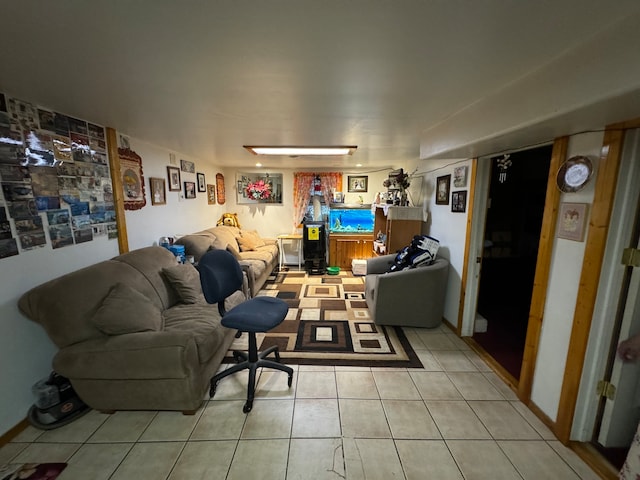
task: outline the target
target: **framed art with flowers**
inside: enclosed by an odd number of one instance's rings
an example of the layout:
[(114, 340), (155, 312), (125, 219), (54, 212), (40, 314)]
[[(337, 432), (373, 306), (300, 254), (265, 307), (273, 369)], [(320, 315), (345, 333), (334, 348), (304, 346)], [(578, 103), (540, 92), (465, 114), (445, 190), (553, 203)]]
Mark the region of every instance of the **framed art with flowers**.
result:
[(262, 204), (266, 203), (273, 204), (282, 204), (282, 174), (264, 173), (238, 173), (237, 180), (237, 204)]

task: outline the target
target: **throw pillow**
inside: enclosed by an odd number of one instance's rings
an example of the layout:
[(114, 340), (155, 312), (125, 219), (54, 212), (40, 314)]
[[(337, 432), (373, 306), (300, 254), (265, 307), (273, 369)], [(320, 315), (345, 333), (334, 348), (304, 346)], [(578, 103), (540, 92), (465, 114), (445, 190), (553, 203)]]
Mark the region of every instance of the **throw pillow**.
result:
[(242, 231), (240, 236), (237, 239), (241, 251), (249, 251), (256, 250), (257, 248), (265, 245), (265, 242), (259, 236), (256, 231)]
[(162, 330), (162, 317), (161, 310), (143, 294), (132, 288), (118, 282), (110, 291), (92, 317), (92, 321), (99, 330), (108, 335), (117, 335), (140, 332)]
[(181, 303), (188, 304), (197, 304), (206, 303), (202, 290), (199, 272), (192, 264), (181, 264), (170, 267), (163, 268), (162, 271), (165, 276), (179, 296)]

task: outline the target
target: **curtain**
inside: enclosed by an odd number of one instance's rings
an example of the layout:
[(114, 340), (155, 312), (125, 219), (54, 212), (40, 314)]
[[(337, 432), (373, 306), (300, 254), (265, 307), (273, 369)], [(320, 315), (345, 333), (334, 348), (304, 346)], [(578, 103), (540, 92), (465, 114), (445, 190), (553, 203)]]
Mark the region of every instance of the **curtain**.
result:
[(312, 172), (294, 172), (293, 198), (294, 204), (293, 220), (294, 228), (297, 228), (303, 219), (305, 213), (311, 196), (311, 190), (316, 174)]
[(320, 178), (321, 182), (321, 188), (322, 194), (324, 198), (325, 203), (328, 207), (331, 204), (333, 191), (342, 191), (342, 182), (343, 176), (341, 172), (325, 172), (317, 174)]
[(329, 206), (331, 202), (333, 191), (342, 191), (342, 180), (343, 176), (341, 172), (324, 172), (320, 173), (306, 172), (294, 172), (294, 216), (293, 221), (295, 229), (299, 225), (303, 218), (309, 202), (311, 194), (311, 190), (316, 177), (320, 177), (321, 191), (326, 205)]

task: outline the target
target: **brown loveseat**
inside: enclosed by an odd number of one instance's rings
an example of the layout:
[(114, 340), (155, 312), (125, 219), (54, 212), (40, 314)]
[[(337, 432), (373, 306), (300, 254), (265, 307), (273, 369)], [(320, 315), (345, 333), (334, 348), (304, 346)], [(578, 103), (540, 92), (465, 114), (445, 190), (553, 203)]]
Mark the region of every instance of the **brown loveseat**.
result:
[(247, 276), (251, 297), (257, 294), (278, 264), (279, 256), (279, 251), (276, 239), (261, 238), (254, 230), (242, 229), (232, 226), (222, 225), (181, 237), (175, 243), (184, 245), (186, 255), (193, 255), (196, 262), (210, 249), (225, 249), (229, 251), (236, 257)]
[[(217, 305), (208, 305), (203, 295), (197, 270), (192, 265), (178, 265), (173, 254), (161, 247), (147, 247), (127, 253), (68, 274), (35, 287), (20, 298), (18, 307), (29, 318), (41, 324), (59, 349), (52, 361), (54, 370), (69, 379), (79, 396), (91, 407), (102, 411), (123, 410), (180, 410), (188, 414), (199, 408), (209, 387), (209, 380), (216, 372), (236, 332), (221, 325)], [(229, 309), (245, 300), (245, 294), (238, 291), (227, 300)]]

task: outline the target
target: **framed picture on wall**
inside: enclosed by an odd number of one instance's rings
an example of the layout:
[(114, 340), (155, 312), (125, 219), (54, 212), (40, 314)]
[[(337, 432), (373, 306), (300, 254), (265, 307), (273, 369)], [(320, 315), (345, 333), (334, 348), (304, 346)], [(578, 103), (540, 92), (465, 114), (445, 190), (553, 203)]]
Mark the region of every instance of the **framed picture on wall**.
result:
[(208, 205), (212, 205), (216, 204), (216, 198), (215, 185), (211, 184), (209, 184), (205, 187), (207, 187), (207, 193)]
[(206, 188), (205, 177), (204, 173), (197, 173), (197, 180), (198, 192), (206, 192)]
[(348, 192), (367, 192), (368, 188), (368, 176), (348, 176)]
[(151, 195), (151, 201), (152, 205), (162, 205), (166, 204), (166, 199), (165, 180), (161, 178), (150, 177), (149, 179)]
[(436, 205), (449, 205), (449, 195), (450, 191), (451, 175), (446, 175), (444, 176), (437, 177), (436, 186)]
[(196, 186), (195, 182), (184, 181), (184, 192), (185, 198), (190, 199), (196, 198)]
[(181, 189), (180, 169), (176, 167), (167, 166), (167, 171), (169, 187), (169, 191), (180, 191)]
[(561, 203), (558, 218), (559, 216), (559, 221), (557, 237), (560, 238), (581, 242), (583, 241), (584, 237), (588, 208), (588, 204), (584, 203)]
[(180, 162), (182, 172), (183, 171), (189, 173), (195, 173), (195, 166), (194, 162), (189, 161), (181, 159)]
[(467, 186), (467, 175), (468, 167), (466, 166), (454, 167), (454, 187), (463, 188)]
[(458, 191), (452, 192), (451, 209), (452, 212), (458, 212), (463, 213), (466, 211), (466, 207), (467, 191), (466, 190), (462, 191)]

